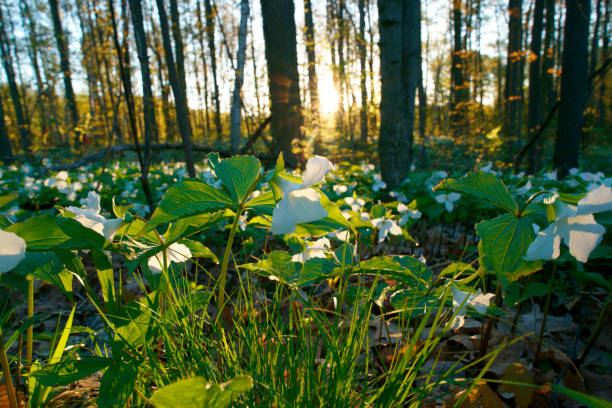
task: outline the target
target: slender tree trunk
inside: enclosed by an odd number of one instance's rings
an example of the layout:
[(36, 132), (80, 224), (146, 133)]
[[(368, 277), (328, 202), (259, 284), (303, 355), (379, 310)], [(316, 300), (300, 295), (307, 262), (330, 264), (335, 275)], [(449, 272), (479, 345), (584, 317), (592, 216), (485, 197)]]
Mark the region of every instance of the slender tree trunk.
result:
[(338, 64), (336, 68), (338, 73), (338, 84), (339, 91), (338, 93), (339, 105), (337, 121), (337, 127), (341, 134), (345, 134), (345, 127), (346, 117), (344, 108), (345, 102), (346, 71), (345, 62), (344, 47), (345, 27), (345, 23), (343, 15), (344, 5), (344, 0), (334, 0), (337, 8), (335, 11), (337, 30), (338, 35), (337, 38), (337, 45), (336, 49), (338, 54)]
[(412, 155), (415, 95), (418, 79), (418, 59), (419, 43), (418, 39), (419, 13), (419, 0), (404, 1), (400, 0), (378, 0), (380, 36), (381, 80), (380, 129), (378, 148), (379, 159), (382, 177), (390, 190), (396, 187), (407, 177), (410, 170)]
[[(150, 148), (152, 141), (158, 139), (157, 132), (158, 132), (155, 114), (155, 104), (152, 89), (152, 84), (149, 66), (146, 37), (143, 20), (143, 15), (141, 5), (139, 0), (129, 0), (131, 16), (134, 29), (134, 35), (139, 59), (142, 83), (143, 97), (144, 127), (144, 138), (145, 142), (144, 151), (144, 165), (141, 177), (146, 181), (148, 177), (148, 173), (150, 162)], [(155, 208), (150, 208), (151, 213)]]
[(366, 7), (365, 0), (359, 0), (359, 31), (358, 42), (360, 65), (360, 81), (361, 99), (360, 122), (360, 138), (363, 145), (367, 144), (368, 134), (368, 101), (366, 81), (367, 81), (366, 54), (365, 22)]
[(262, 114), (262, 110), (260, 101), (259, 84), (259, 80), (257, 72), (256, 53), (255, 55), (253, 28), (253, 13), (250, 14), (251, 30), (251, 51), (253, 71), (253, 78), (255, 91), (255, 95), (257, 108), (257, 117), (261, 118)]
[[(60, 57), (60, 66), (63, 75), (66, 101), (70, 117), (70, 121), (69, 122), (72, 128), (77, 128), (79, 121), (79, 117), (75, 94), (72, 86), (71, 71), (67, 45), (59, 14), (58, 0), (49, 0), (49, 4), (51, 12), (55, 37), (59, 55)], [(80, 140), (80, 136), (78, 130), (75, 133), (75, 146), (79, 146)]]
[(5, 121), (5, 115), (3, 101), (2, 93), (0, 91), (0, 159), (5, 163), (9, 163), (13, 161), (14, 157), (9, 135), (7, 129)]
[(422, 33), (420, 20), (421, 12), (421, 4), (419, 0), (418, 4), (419, 8), (418, 12), (419, 16), (418, 33), (417, 32), (418, 40), (418, 80), (417, 85), (419, 109), (419, 134), (422, 146), (424, 148), (426, 136), (427, 105), (427, 98), (424, 83), (423, 71), (422, 67), (423, 63), (422, 40)]
[(23, 108), (22, 101), (16, 79), (6, 31), (5, 30), (4, 19), (1, 8), (0, 11), (0, 53), (9, 87), (9, 90), (15, 113), (19, 133), (21, 140), (21, 147), (24, 152), (29, 153), (30, 147), (29, 124)]
[(282, 152), (287, 162), (294, 166), (303, 161), (303, 157), (297, 157), (292, 151), (291, 146), (294, 140), (302, 141), (301, 127), (303, 123), (299, 84), (299, 75), (297, 67), (296, 32), (293, 0), (261, 0), (266, 59), (268, 68), (268, 78), (270, 90), (271, 108), (271, 132), (274, 140), (272, 153), (275, 156)]
[(170, 5), (171, 25), (172, 36), (174, 40), (174, 47), (176, 58), (175, 62), (177, 74), (182, 88), (186, 93), (185, 67), (184, 60), (184, 54), (183, 50), (184, 48), (180, 26), (180, 21), (177, 0), (169, 0)]
[(163, 75), (168, 71), (163, 70), (166, 65), (163, 61), (164, 59), (162, 56), (163, 50), (162, 46), (159, 42), (159, 37), (157, 32), (155, 23), (151, 20), (153, 47), (153, 53), (155, 57), (158, 69), (157, 70), (159, 85), (161, 93), (161, 108), (165, 129), (165, 133), (166, 141), (174, 141), (176, 134), (176, 124), (171, 114), (171, 110), (169, 101), (170, 91), (169, 86), (166, 80), (167, 75)]
[(524, 56), (522, 50), (522, 0), (510, 0), (508, 9), (509, 15), (509, 33), (505, 93), (505, 131), (507, 139), (507, 157), (509, 161), (514, 156), (517, 148), (521, 143), (521, 125), (520, 125), (523, 100), (522, 81), (523, 77), (521, 68), (523, 65)]
[(315, 37), (313, 16), (311, 0), (304, 0), (305, 26), (306, 48), (308, 67), (308, 85), (310, 101), (310, 114), (312, 122), (313, 136), (313, 146), (315, 154), (321, 153), (320, 136), (320, 107), (318, 91), (318, 81), (316, 69)]
[(588, 65), (588, 43), (590, 8), (590, 0), (566, 0), (566, 16), (562, 62), (561, 97), (557, 133), (554, 154), (554, 165), (559, 171), (561, 177), (565, 177), (571, 168), (578, 167), (580, 143), (584, 112), (588, 91), (587, 75)]
[[(600, 85), (598, 98), (597, 99), (598, 123), (598, 127), (603, 129), (607, 119), (609, 125), (612, 121), (612, 115), (610, 115), (610, 111), (609, 106), (607, 112), (608, 118), (606, 118), (606, 111), (604, 107), (604, 97), (606, 89), (606, 81), (602, 80)], [(605, 11), (602, 32), (602, 37), (603, 41), (601, 50), (603, 56), (608, 56), (608, 51), (609, 43), (610, 39), (608, 35), (608, 29), (610, 6), (609, 1), (605, 0)]]
[(464, 65), (466, 60), (465, 56), (466, 52), (463, 36), (462, 0), (453, 0), (452, 6), (453, 48), (451, 58), (451, 107), (450, 111), (451, 115), (451, 127), (453, 136), (456, 142), (463, 138), (465, 132), (466, 118), (466, 106), (469, 96), (468, 85), (465, 80), (464, 75)]
[(160, 25), (165, 53), (166, 63), (169, 72), (170, 82), (174, 95), (177, 119), (185, 153), (186, 165), (190, 177), (196, 177), (192, 149), (192, 132), (189, 109), (187, 104), (186, 91), (183, 87), (178, 75), (174, 60), (173, 51), (170, 36), (167, 17), (163, 0), (156, 0), (159, 15)]
[[(127, 48), (128, 41), (127, 36), (127, 21), (124, 20), (124, 31), (123, 46), (120, 46), (114, 9), (113, 0), (108, 0), (108, 3), (113, 34), (113, 39), (118, 58), (118, 62), (120, 77), (123, 86), (126, 104), (128, 109), (129, 129), (133, 142), (135, 146), (141, 170), (140, 181), (151, 213), (153, 212), (154, 206), (147, 178), (148, 170), (149, 151), (145, 152), (145, 158), (143, 159), (138, 139), (138, 133), (134, 100), (131, 87), (131, 82), (129, 74), (129, 52)], [(150, 138), (147, 145), (150, 147)], [(124, 8), (121, 13), (126, 13)]]
[(208, 89), (208, 72), (206, 59), (205, 54), (204, 39), (204, 35), (205, 29), (201, 15), (201, 6), (199, 0), (196, 3), (197, 32), (197, 36), (200, 49), (200, 57), (202, 65), (203, 74), (204, 90), (203, 101), (204, 99), (205, 117), (205, 130), (207, 135), (211, 134), (210, 133), (210, 123)]
[(235, 74), (235, 82), (232, 100), (230, 118), (231, 128), (230, 133), (231, 151), (237, 153), (241, 135), (241, 90), (243, 83), (246, 52), (246, 46), (247, 26), (249, 15), (249, 0), (241, 0), (241, 16), (238, 37), (238, 41), (237, 60)]
[(23, 25), (28, 27), (28, 34), (29, 46), (28, 53), (34, 74), (36, 79), (37, 89), (38, 104), (40, 111), (41, 134), (44, 134), (48, 132), (50, 119), (49, 112), (47, 105), (48, 100), (47, 100), (45, 89), (40, 70), (38, 51), (39, 46), (38, 41), (38, 37), (35, 24), (27, 1), (23, 1), (21, 4), (21, 8)]
[[(528, 141), (532, 138), (539, 129), (541, 122), (541, 91), (542, 89), (540, 68), (542, 64), (541, 57), (541, 42), (543, 23), (544, 0), (535, 0), (533, 16), (531, 51), (529, 58), (530, 62), (529, 67), (529, 88), (528, 121)], [(541, 145), (534, 145), (531, 149), (529, 163), (529, 171), (534, 172), (539, 166), (537, 162), (541, 156), (539, 146)]]
[(544, 111), (549, 111), (556, 102), (554, 69), (555, 65), (555, 37), (555, 0), (546, 0), (545, 20), (546, 19), (543, 51), (542, 70), (542, 94), (544, 99), (543, 103)]
[(222, 132), (219, 91), (217, 73), (217, 67), (215, 45), (215, 35), (214, 20), (216, 13), (216, 9), (211, 4), (211, 0), (205, 0), (206, 24), (206, 28), (208, 40), (208, 44), (210, 53), (212, 75), (213, 77), (213, 99), (215, 106), (215, 123), (217, 134), (217, 141), (220, 141), (222, 137)]

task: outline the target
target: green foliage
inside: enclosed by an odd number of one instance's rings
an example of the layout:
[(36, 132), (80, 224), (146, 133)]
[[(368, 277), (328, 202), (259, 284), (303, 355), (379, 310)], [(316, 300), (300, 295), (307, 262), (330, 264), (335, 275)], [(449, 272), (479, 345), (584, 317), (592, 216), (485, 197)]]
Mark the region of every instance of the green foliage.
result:
[(215, 153), (208, 156), (209, 163), (221, 181), (224, 187), (229, 191), (234, 203), (238, 204), (244, 200), (254, 187), (254, 185), (258, 179), (261, 170), (261, 166), (258, 159), (250, 156), (235, 156), (231, 158), (223, 160), (219, 160), (219, 156)]
[(253, 379), (249, 376), (238, 376), (230, 381), (220, 384), (209, 383), (203, 377), (196, 377), (180, 380), (172, 384), (166, 386), (155, 392), (151, 400), (156, 408), (174, 408), (178, 407), (191, 408), (222, 408), (230, 406), (233, 400), (249, 390), (253, 387)]
[(147, 231), (151, 230), (162, 224), (184, 218), (203, 214), (228, 208), (233, 204), (233, 200), (221, 191), (212, 187), (203, 181), (191, 179), (176, 184), (169, 188), (156, 209), (146, 227)]
[(480, 198), (509, 212), (518, 215), (518, 205), (502, 181), (498, 179), (494, 174), (479, 172), (470, 173), (461, 179), (452, 179), (444, 180), (434, 188), (434, 192), (441, 189), (449, 189), (474, 196)]

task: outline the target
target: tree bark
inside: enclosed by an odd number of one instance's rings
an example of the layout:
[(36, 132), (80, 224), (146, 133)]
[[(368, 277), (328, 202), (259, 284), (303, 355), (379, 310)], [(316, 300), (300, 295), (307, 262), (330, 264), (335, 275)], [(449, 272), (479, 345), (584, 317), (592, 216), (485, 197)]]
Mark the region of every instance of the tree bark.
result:
[(15, 113), (16, 120), (21, 141), (21, 145), (22, 149), (25, 153), (29, 153), (30, 147), (29, 123), (25, 114), (20, 94), (15, 75), (11, 53), (4, 23), (4, 19), (1, 8), (0, 11), (0, 53), (9, 87), (9, 90)]
[(273, 137), (273, 155), (275, 156), (282, 152), (287, 162), (294, 166), (302, 162), (304, 158), (299, 158), (292, 152), (291, 145), (294, 140), (302, 140), (301, 128), (303, 121), (302, 116), (299, 83), (299, 76), (297, 66), (296, 31), (293, 0), (261, 0), (265, 46), (265, 52), (268, 70), (269, 90), (271, 102), (271, 133)]
[(587, 73), (588, 67), (588, 43), (590, 8), (590, 0), (566, 0), (566, 17), (562, 61), (561, 94), (557, 133), (554, 152), (554, 165), (559, 171), (560, 177), (565, 177), (571, 168), (578, 167), (580, 145), (580, 137), (582, 129), (583, 117), (588, 91)]
[[(541, 123), (541, 93), (542, 89), (540, 69), (542, 64), (541, 53), (541, 42), (543, 23), (544, 0), (535, 0), (533, 15), (531, 50), (529, 69), (529, 90), (528, 113), (528, 136), (527, 140), (530, 140), (538, 129)], [(531, 174), (539, 168), (540, 151), (539, 145), (535, 145), (531, 150), (529, 164), (529, 170)]]
[(412, 157), (415, 94), (418, 80), (418, 58), (419, 48), (418, 33), (420, 21), (419, 10), (419, 0), (404, 1), (400, 0), (378, 0), (379, 15), (381, 75), (380, 133), (378, 147), (380, 167), (383, 179), (391, 190), (402, 183), (409, 173)]
[(169, 31), (167, 15), (164, 6), (164, 0), (156, 0), (158, 11), (165, 55), (169, 73), (170, 81), (175, 101), (176, 114), (185, 154), (186, 166), (190, 177), (196, 177), (192, 149), (192, 130), (190, 120), (190, 114), (187, 102), (186, 93), (178, 76), (177, 70), (175, 65), (173, 51)]
[(241, 0), (241, 14), (239, 31), (238, 36), (238, 46), (236, 62), (235, 78), (235, 82), (232, 100), (230, 116), (230, 142), (231, 146), (230, 150), (236, 153), (240, 142), (241, 134), (241, 90), (244, 78), (244, 71), (246, 52), (246, 46), (247, 26), (249, 15), (249, 0)]
[[(67, 44), (61, 22), (59, 11), (58, 0), (49, 0), (49, 4), (51, 12), (53, 24), (54, 34), (60, 58), (60, 67), (62, 71), (64, 83), (66, 102), (70, 117), (69, 123), (74, 130), (78, 125), (79, 117), (75, 94), (72, 86), (71, 73)], [(79, 132), (75, 132), (75, 146), (78, 146), (80, 142), (80, 137)]]
[(174, 40), (174, 47), (176, 58), (175, 62), (177, 74), (182, 88), (186, 93), (185, 67), (184, 60), (184, 54), (183, 50), (184, 48), (180, 26), (180, 21), (177, 0), (169, 0), (170, 5), (171, 25), (172, 36)]
[(217, 67), (215, 45), (215, 36), (214, 19), (217, 9), (212, 7), (211, 0), (205, 0), (206, 26), (207, 35), (210, 54), (212, 75), (213, 77), (213, 98), (215, 106), (215, 117), (214, 117), (217, 134), (217, 141), (220, 141), (222, 137), (222, 131), (220, 107), (220, 101), (217, 74)]
[(509, 17), (509, 31), (505, 92), (505, 121), (504, 125), (506, 138), (507, 152), (507, 156), (508, 162), (514, 156), (515, 152), (521, 143), (521, 124), (523, 101), (523, 89), (522, 84), (523, 80), (522, 69), (524, 62), (524, 56), (522, 50), (522, 0), (510, 0), (508, 9)]
[(146, 36), (144, 26), (141, 4), (139, 0), (129, 0), (132, 21), (134, 28), (134, 34), (140, 66), (143, 95), (144, 129), (144, 138), (145, 142), (144, 151), (144, 164), (142, 176), (145, 180), (148, 176), (148, 171), (150, 163), (150, 146), (153, 140), (158, 140), (157, 132), (158, 133), (155, 111), (155, 103), (152, 91), (152, 84), (149, 65)]
[[(609, 107), (606, 114), (604, 101), (604, 97), (606, 90), (606, 81), (602, 80), (599, 89), (599, 94), (597, 100), (598, 122), (598, 127), (603, 128), (606, 122), (606, 117), (608, 114), (608, 125), (612, 120), (612, 114), (611, 116)], [(605, 10), (602, 33), (602, 37), (603, 41), (602, 46), (602, 55), (608, 55), (608, 51), (609, 43), (610, 39), (608, 35), (608, 29), (609, 17), (610, 5), (608, 0), (605, 0)]]
[(359, 0), (359, 33), (358, 42), (360, 65), (360, 81), (361, 99), (360, 122), (360, 138), (363, 145), (367, 144), (368, 134), (368, 99), (366, 81), (367, 81), (366, 54), (365, 22), (366, 7), (365, 0)]
[(5, 115), (2, 95), (0, 92), (0, 158), (3, 162), (8, 163), (13, 162), (14, 158), (13, 152), (10, 140), (5, 121)]
[(451, 126), (453, 137), (457, 142), (463, 137), (466, 129), (466, 105), (469, 99), (469, 84), (466, 84), (464, 76), (464, 65), (466, 61), (466, 52), (463, 35), (462, 0), (453, 0), (452, 13), (453, 41), (453, 46), (451, 58), (451, 107), (450, 111), (451, 115)]
[(204, 103), (205, 115), (205, 129), (207, 136), (210, 132), (209, 103), (208, 80), (208, 72), (206, 59), (205, 55), (204, 38), (204, 32), (205, 30), (201, 15), (201, 6), (199, 0), (196, 3), (197, 32), (197, 36), (200, 49), (200, 58), (201, 60), (204, 79), (204, 90), (203, 99)]
[(545, 30), (543, 51), (544, 53), (542, 63), (542, 85), (543, 105), (544, 111), (548, 111), (556, 102), (557, 97), (555, 91), (555, 79), (554, 75), (555, 57), (555, 0), (546, 0), (545, 19)]
[(313, 145), (315, 153), (320, 153), (321, 148), (319, 130), (320, 122), (320, 110), (318, 88), (318, 80), (316, 70), (315, 35), (311, 0), (304, 0), (305, 26), (306, 48), (308, 67), (308, 85), (310, 100), (310, 108), (312, 124), (314, 136)]

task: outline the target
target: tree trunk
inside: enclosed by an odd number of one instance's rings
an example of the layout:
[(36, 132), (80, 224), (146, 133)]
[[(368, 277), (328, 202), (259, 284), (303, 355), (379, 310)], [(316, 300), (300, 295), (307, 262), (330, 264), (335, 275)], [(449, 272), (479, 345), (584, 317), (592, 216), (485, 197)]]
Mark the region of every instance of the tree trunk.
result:
[(259, 80), (257, 72), (256, 53), (255, 54), (254, 42), (253, 37), (254, 39), (253, 28), (253, 13), (250, 14), (251, 30), (251, 51), (253, 71), (253, 77), (255, 93), (256, 102), (257, 110), (257, 117), (261, 119), (262, 112), (260, 100), (259, 87)]
[(167, 67), (168, 67), (170, 83), (174, 95), (176, 112), (177, 119), (184, 149), (187, 169), (189, 174), (192, 178), (196, 176), (192, 150), (192, 130), (190, 120), (190, 114), (187, 102), (186, 92), (180, 80), (176, 69), (166, 13), (163, 0), (156, 0), (159, 15), (160, 25), (165, 53)]
[[(74, 130), (78, 125), (79, 117), (75, 94), (72, 86), (71, 73), (68, 50), (67, 45), (62, 27), (59, 13), (58, 0), (49, 0), (49, 4), (51, 12), (53, 24), (54, 34), (60, 58), (60, 67), (62, 71), (64, 83), (66, 102), (70, 117), (70, 125)], [(79, 132), (75, 132), (75, 146), (79, 146), (80, 140)]]
[(412, 155), (415, 95), (418, 79), (418, 54), (419, 48), (418, 33), (420, 21), (419, 10), (419, 0), (404, 1), (400, 0), (378, 0), (379, 15), (381, 75), (380, 133), (378, 147), (380, 165), (382, 177), (390, 190), (396, 187), (407, 177), (410, 170)]
[[(543, 23), (544, 0), (535, 0), (533, 16), (531, 50), (529, 70), (528, 132), (528, 141), (532, 138), (538, 130), (541, 124), (541, 94), (542, 88), (541, 81), (540, 66), (542, 65), (541, 54), (541, 42)], [(539, 167), (538, 163), (541, 156), (540, 148), (541, 144), (536, 144), (530, 149), (529, 170), (531, 174)]]
[(5, 120), (5, 115), (2, 95), (0, 92), (0, 159), (5, 163), (9, 163), (13, 161), (14, 157), (9, 136), (6, 125)]
[[(419, 135), (422, 146), (424, 148), (426, 136), (427, 105), (427, 98), (424, 83), (423, 71), (422, 67), (423, 63), (422, 50), (422, 36), (420, 20), (419, 19), (418, 30), (418, 43), (419, 47), (418, 52), (418, 80), (417, 84), (419, 108)], [(419, 8), (418, 13), (420, 19), (421, 11), (421, 5), (419, 0)]]
[(241, 89), (243, 84), (246, 49), (247, 26), (249, 14), (249, 0), (241, 0), (241, 16), (238, 37), (238, 43), (237, 60), (235, 74), (235, 82), (232, 100), (230, 118), (231, 129), (230, 132), (231, 152), (237, 152), (241, 136)]
[(177, 0), (169, 0), (170, 5), (171, 25), (172, 36), (174, 40), (175, 47), (174, 48), (176, 56), (175, 64), (177, 73), (182, 89), (186, 91), (185, 71), (183, 45), (182, 35), (180, 27), (180, 21)]
[(521, 142), (521, 124), (523, 100), (522, 73), (522, 69), (524, 58), (522, 50), (522, 0), (510, 0), (508, 9), (509, 17), (509, 32), (505, 92), (505, 129), (508, 161), (514, 156), (517, 149)]
[(555, 65), (555, 37), (555, 0), (546, 0), (546, 4), (545, 17), (546, 21), (543, 51), (542, 70), (542, 87), (543, 105), (544, 111), (549, 111), (556, 102), (554, 69)]
[(210, 53), (212, 76), (213, 74), (213, 98), (215, 106), (215, 123), (217, 134), (217, 141), (220, 141), (222, 137), (222, 132), (219, 90), (217, 76), (217, 69), (215, 45), (215, 39), (214, 18), (217, 10), (211, 4), (211, 0), (205, 0), (206, 24), (206, 28), (208, 40), (208, 44)]
[(361, 100), (360, 123), (360, 138), (363, 145), (367, 145), (368, 133), (368, 117), (367, 113), (368, 109), (368, 101), (366, 81), (367, 81), (366, 56), (365, 20), (366, 8), (365, 0), (359, 0), (359, 33), (358, 42), (360, 65), (360, 80)]
[(559, 171), (560, 177), (565, 177), (571, 168), (578, 167), (579, 155), (579, 145), (582, 128), (584, 110), (588, 93), (587, 73), (588, 67), (588, 43), (590, 8), (590, 0), (566, 0), (566, 17), (562, 61), (561, 95), (557, 134), (554, 152), (554, 165)]
[(315, 153), (320, 153), (321, 148), (320, 143), (319, 126), (320, 114), (319, 110), (318, 81), (316, 70), (315, 37), (313, 17), (311, 0), (304, 0), (305, 26), (306, 47), (308, 66), (308, 85), (310, 100), (310, 108), (312, 124), (314, 136), (313, 145)]
[(465, 55), (466, 55), (464, 40), (462, 35), (463, 31), (462, 4), (461, 0), (453, 0), (452, 16), (453, 38), (453, 46), (451, 58), (451, 107), (450, 111), (451, 115), (451, 127), (454, 140), (458, 141), (464, 136), (466, 121), (466, 106), (469, 96), (469, 89), (464, 78), (464, 65), (466, 61)]
[[(608, 106), (607, 114), (604, 106), (604, 97), (606, 89), (606, 81), (602, 80), (600, 85), (598, 98), (597, 99), (598, 123), (598, 127), (603, 129), (607, 119), (609, 124), (612, 120), (612, 116), (610, 114), (610, 110)], [(602, 46), (602, 55), (608, 55), (609, 40), (608, 32), (609, 14), (610, 8), (609, 1), (605, 0), (605, 11), (602, 32), (602, 37), (603, 41)], [(606, 118), (606, 115), (610, 117)]]
[(38, 104), (40, 111), (41, 134), (46, 134), (49, 130), (50, 117), (47, 104), (45, 89), (40, 70), (38, 51), (38, 36), (36, 30), (36, 26), (31, 14), (27, 1), (23, 1), (21, 3), (22, 9), (21, 7), (23, 25), (28, 27), (28, 35), (29, 47), (28, 52), (36, 80), (37, 90)]
[(197, 32), (198, 41), (200, 48), (200, 58), (201, 60), (204, 79), (204, 93), (203, 97), (205, 112), (205, 131), (208, 136), (210, 132), (210, 126), (208, 98), (209, 93), (208, 90), (208, 72), (206, 60), (205, 55), (204, 38), (204, 34), (205, 28), (201, 16), (201, 6), (199, 0), (196, 3)]
[(25, 153), (29, 153), (30, 147), (29, 128), (29, 124), (24, 113), (22, 102), (14, 71), (12, 57), (10, 51), (9, 44), (4, 24), (4, 19), (0, 8), (0, 53), (9, 87), (9, 90), (15, 113), (18, 129), (20, 136), (22, 149)]
[(145, 141), (144, 152), (144, 166), (142, 176), (145, 180), (148, 176), (148, 171), (150, 163), (150, 146), (153, 140), (158, 140), (158, 132), (155, 114), (155, 103), (152, 91), (152, 84), (149, 66), (146, 37), (143, 20), (143, 15), (140, 0), (129, 0), (132, 21), (134, 28), (134, 35), (139, 59), (142, 83), (143, 97), (144, 127), (144, 137)]
[(303, 123), (300, 98), (299, 79), (297, 64), (296, 31), (293, 0), (261, 0), (261, 6), (263, 21), (263, 28), (265, 43), (265, 52), (268, 70), (269, 91), (271, 102), (271, 132), (274, 140), (272, 153), (275, 156), (282, 152), (287, 162), (292, 165), (296, 165), (302, 162), (304, 158), (298, 158), (292, 151), (291, 147), (293, 140), (302, 140), (301, 127)]

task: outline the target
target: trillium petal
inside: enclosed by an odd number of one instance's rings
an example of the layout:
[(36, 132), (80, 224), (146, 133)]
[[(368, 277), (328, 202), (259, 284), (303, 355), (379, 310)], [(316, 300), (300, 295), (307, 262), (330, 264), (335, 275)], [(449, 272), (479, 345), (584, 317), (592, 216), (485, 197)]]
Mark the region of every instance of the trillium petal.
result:
[(447, 201), (447, 199), (448, 199), (446, 194), (439, 194), (434, 197), (434, 198), (437, 202), (441, 204)]
[(177, 243), (172, 243), (168, 248), (167, 252), (169, 261), (179, 263), (189, 260), (192, 256), (191, 252), (187, 246), (183, 244)]
[(289, 196), (287, 195), (280, 200), (273, 211), (273, 217), (270, 230), (273, 234), (282, 235), (294, 232), (297, 222), (297, 215), (290, 209)]
[(591, 191), (584, 197), (578, 203), (577, 214), (592, 214), (612, 210), (612, 189), (604, 185), (602, 185)]
[(307, 188), (292, 192), (289, 195), (290, 208), (296, 214), (296, 224), (315, 221), (327, 217), (328, 213), (322, 206), (320, 202), (320, 194), (315, 190), (311, 188)]
[(452, 192), (448, 194), (448, 200), (453, 201), (453, 202), (456, 201), (461, 198), (461, 194), (453, 192)]
[(557, 223), (552, 223), (546, 228), (538, 233), (535, 239), (530, 245), (524, 258), (526, 260), (549, 260), (556, 259), (560, 254), (560, 249), (561, 237), (557, 231)]
[(576, 206), (567, 204), (560, 200), (556, 200), (554, 203), (555, 212), (556, 216), (556, 220), (560, 220), (568, 217), (572, 217), (577, 215)]
[(87, 209), (96, 213), (99, 214), (101, 210), (100, 201), (100, 197), (97, 192), (93, 191), (92, 191), (88, 193), (88, 197), (80, 202), (87, 208), (85, 209)]
[(316, 156), (311, 158), (307, 161), (306, 168), (302, 178), (302, 185), (305, 187), (310, 186), (319, 182), (323, 180), (328, 172), (334, 169), (333, 165), (327, 158), (320, 156)]
[(25, 241), (17, 235), (11, 232), (0, 230), (0, 273), (8, 272), (18, 265), (25, 257), (26, 245)]
[(110, 220), (105, 220), (103, 223), (102, 234), (107, 240), (112, 242), (115, 234), (123, 224), (123, 219), (112, 219)]
[(564, 241), (569, 246), (570, 252), (579, 262), (587, 262), (590, 254), (600, 242), (605, 231), (604, 227), (596, 223), (592, 214), (586, 214), (568, 218), (559, 222), (559, 228)]

